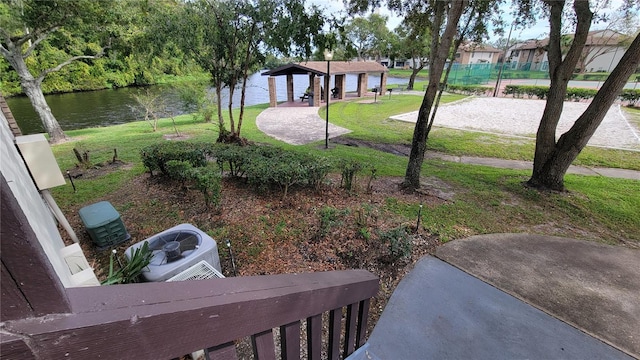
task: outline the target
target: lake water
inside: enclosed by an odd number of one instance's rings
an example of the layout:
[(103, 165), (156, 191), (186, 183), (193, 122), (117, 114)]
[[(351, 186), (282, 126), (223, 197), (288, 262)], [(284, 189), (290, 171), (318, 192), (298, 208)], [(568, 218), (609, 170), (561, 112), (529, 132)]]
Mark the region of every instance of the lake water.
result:
[[(60, 124), (63, 130), (70, 130), (91, 127), (106, 126), (142, 120), (131, 108), (137, 104), (131, 96), (145, 90), (137, 88), (124, 88), (119, 89), (49, 95), (45, 96), (54, 115)], [(27, 97), (14, 97), (6, 100), (24, 135), (45, 132), (40, 120), (33, 109)], [(246, 105), (267, 104), (269, 100), (267, 76), (261, 76), (260, 73), (254, 73), (249, 80), (246, 95)], [(148, 88), (150, 92), (159, 94), (164, 98), (169, 109), (175, 115), (182, 114), (191, 110), (185, 108), (173, 90), (168, 86), (153, 86)], [(308, 75), (294, 75), (294, 93), (296, 99), (304, 92), (308, 85)], [(276, 80), (277, 97), (279, 101), (286, 101), (286, 76), (278, 76)], [(346, 75), (346, 92), (357, 90), (357, 75)], [(369, 75), (368, 80), (368, 87), (372, 88), (380, 84), (380, 77)], [(397, 78), (387, 78), (387, 84), (406, 84), (409, 79)], [(241, 91), (236, 90), (234, 94), (234, 107), (239, 107)], [(228, 89), (224, 89), (222, 107), (227, 108)]]

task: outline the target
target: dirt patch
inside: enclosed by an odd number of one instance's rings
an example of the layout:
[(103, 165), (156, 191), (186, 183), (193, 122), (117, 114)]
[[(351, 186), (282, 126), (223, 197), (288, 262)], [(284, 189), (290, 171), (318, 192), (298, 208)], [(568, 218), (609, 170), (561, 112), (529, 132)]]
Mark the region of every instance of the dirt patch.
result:
[(120, 169), (127, 170), (131, 169), (133, 166), (133, 164), (122, 162), (124, 161), (117, 160), (94, 165), (86, 168), (78, 166), (74, 168), (67, 170), (68, 176), (70, 176), (74, 179), (91, 179), (103, 176), (107, 174)]
[(411, 149), (411, 144), (392, 144), (378, 143), (360, 140), (341, 137), (337, 137), (330, 140), (333, 143), (355, 147), (365, 147), (370, 148), (400, 156), (409, 156)]
[(187, 140), (191, 138), (191, 135), (185, 134), (166, 134), (162, 137), (166, 140), (180, 141)]

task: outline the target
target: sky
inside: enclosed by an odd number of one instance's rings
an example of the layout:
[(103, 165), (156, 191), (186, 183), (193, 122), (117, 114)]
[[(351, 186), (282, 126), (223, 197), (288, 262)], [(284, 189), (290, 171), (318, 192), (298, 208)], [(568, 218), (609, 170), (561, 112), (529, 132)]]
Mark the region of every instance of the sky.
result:
[[(535, 25), (525, 29), (514, 29), (510, 38), (523, 40), (532, 39), (542, 39), (548, 36), (549, 27), (547, 19), (543, 19), (535, 24)], [(335, 13), (344, 12), (345, 8), (343, 4), (343, 0), (310, 0), (310, 2), (326, 9), (326, 13)], [(402, 18), (396, 15), (385, 8), (378, 9), (379, 14), (390, 17), (387, 24), (388, 29), (392, 30), (400, 24)], [(619, 7), (623, 0), (611, 0), (611, 10)], [(510, 1), (508, 1), (508, 5), (505, 5), (504, 13), (506, 23), (509, 19), (508, 14), (511, 12), (509, 7)], [(605, 24), (593, 24), (591, 30), (601, 29), (607, 26)], [(490, 38), (488, 42), (491, 43), (500, 37), (490, 33)], [(508, 22), (505, 29), (504, 37), (508, 36), (509, 26)]]

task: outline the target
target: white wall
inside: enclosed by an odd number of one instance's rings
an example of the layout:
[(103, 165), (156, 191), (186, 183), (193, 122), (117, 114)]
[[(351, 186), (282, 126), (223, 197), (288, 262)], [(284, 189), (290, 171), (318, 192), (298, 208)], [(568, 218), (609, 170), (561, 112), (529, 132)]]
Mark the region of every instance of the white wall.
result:
[[(469, 57), (469, 64), (484, 63), (492, 63), (494, 53), (488, 52), (476, 51), (471, 53)], [(495, 54), (496, 58), (498, 55), (496, 52)]]
[(65, 287), (78, 286), (73, 280), (68, 267), (58, 252), (65, 247), (52, 214), (37, 190), (21, 157), (14, 144), (14, 137), (7, 123), (5, 116), (0, 111), (0, 171), (6, 180), (14, 196), (20, 205), (54, 269)]
[(625, 52), (625, 49), (621, 47), (617, 47), (609, 49), (604, 49), (601, 47), (596, 48), (598, 49), (591, 50), (590, 54), (586, 57), (588, 62), (592, 56), (597, 55), (590, 63), (586, 65), (586, 72), (596, 72), (600, 71), (609, 72), (615, 68)]

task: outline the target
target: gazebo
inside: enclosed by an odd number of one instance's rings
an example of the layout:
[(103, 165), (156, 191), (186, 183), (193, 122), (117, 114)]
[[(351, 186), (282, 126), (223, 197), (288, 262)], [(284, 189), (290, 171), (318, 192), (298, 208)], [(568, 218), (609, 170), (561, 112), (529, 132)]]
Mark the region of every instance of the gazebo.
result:
[[(287, 102), (295, 102), (293, 78), (293, 74), (308, 74), (309, 78), (309, 88), (316, 94), (321, 94), (320, 76), (324, 77), (324, 88), (329, 90), (330, 76), (335, 76), (334, 83), (334, 87), (331, 92), (336, 99), (344, 99), (346, 94), (346, 74), (357, 74), (358, 78), (356, 95), (362, 98), (367, 92), (368, 74), (380, 74), (380, 79), (379, 89), (386, 89), (386, 85), (388, 69), (384, 66), (376, 62), (363, 62), (331, 61), (330, 66), (330, 74), (327, 74), (327, 61), (306, 61), (308, 62), (293, 63), (281, 66), (277, 68), (262, 73), (263, 76), (269, 76), (268, 82), (269, 88), (270, 107), (277, 107), (277, 98), (275, 76), (287, 75)], [(314, 96), (312, 106), (319, 106), (321, 101), (321, 96)]]

